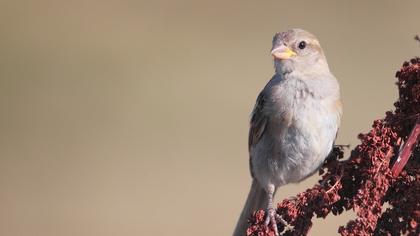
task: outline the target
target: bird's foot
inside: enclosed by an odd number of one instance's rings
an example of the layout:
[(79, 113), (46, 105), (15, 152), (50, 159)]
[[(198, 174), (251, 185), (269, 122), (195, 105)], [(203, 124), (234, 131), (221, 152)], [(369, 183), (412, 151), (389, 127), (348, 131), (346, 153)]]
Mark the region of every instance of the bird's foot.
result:
[(278, 236), (279, 236), (277, 224), (276, 219), (276, 210), (273, 208), (269, 208), (267, 211), (267, 216), (265, 221), (265, 225), (268, 226), (271, 222), (271, 226), (274, 231), (275, 235)]

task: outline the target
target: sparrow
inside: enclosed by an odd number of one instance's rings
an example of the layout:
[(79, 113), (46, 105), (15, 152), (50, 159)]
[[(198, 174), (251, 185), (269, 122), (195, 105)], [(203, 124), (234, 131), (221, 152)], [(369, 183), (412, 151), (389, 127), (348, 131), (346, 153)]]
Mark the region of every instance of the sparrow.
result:
[(276, 235), (279, 235), (276, 220), (276, 212), (272, 202), (276, 192), (280, 187), (289, 183), (297, 183), (310, 176), (318, 170), (332, 150), (339, 127), (342, 113), (342, 104), (340, 98), (340, 91), (338, 82), (330, 70), (326, 58), (318, 40), (313, 34), (301, 29), (292, 29), (287, 31), (278, 33), (273, 37), (271, 53), (274, 61), (275, 74), (259, 94), (251, 115), (248, 145), (250, 169), (252, 180), (251, 188), (235, 229), (233, 235), (242, 236), (246, 234), (247, 220), (253, 212), (259, 209), (266, 209), (267, 215), (265, 224), (272, 227)]

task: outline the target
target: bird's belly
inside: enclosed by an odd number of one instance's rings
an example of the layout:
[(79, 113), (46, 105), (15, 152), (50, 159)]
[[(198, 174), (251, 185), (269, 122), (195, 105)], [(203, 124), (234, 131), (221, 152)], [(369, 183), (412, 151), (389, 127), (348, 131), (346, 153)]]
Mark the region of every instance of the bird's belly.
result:
[(337, 123), (336, 116), (331, 116), (331, 111), (320, 105), (316, 105), (311, 107), (306, 107), (302, 109), (296, 109), (290, 126), (285, 129), (284, 133), (274, 138), (277, 151), (272, 158), (283, 160), (279, 168), (281, 172), (288, 173), (286, 178), (281, 174), (277, 177), (279, 182), (284, 179), (287, 182), (298, 182), (312, 174), (318, 169), (330, 152), (337, 132)]
[(304, 129), (301, 129), (305, 127), (290, 127), (281, 140), (277, 141), (274, 145), (279, 147), (273, 156), (273, 158), (279, 160), (279, 164), (278, 168), (281, 170), (278, 175), (279, 181), (292, 182), (298, 182), (310, 175), (319, 168), (332, 148), (333, 140), (332, 135), (327, 134), (323, 130), (308, 126)]
[(320, 167), (332, 148), (338, 127), (338, 116), (330, 111), (328, 106), (323, 106), (323, 104), (318, 102), (307, 106), (300, 106), (293, 110), (293, 114), (287, 128), (283, 119), (273, 119), (269, 125), (269, 134), (265, 136), (260, 149), (260, 154), (257, 161), (260, 167), (260, 176), (257, 176), (264, 182), (268, 181), (278, 186), (293, 182), (299, 182), (312, 174)]

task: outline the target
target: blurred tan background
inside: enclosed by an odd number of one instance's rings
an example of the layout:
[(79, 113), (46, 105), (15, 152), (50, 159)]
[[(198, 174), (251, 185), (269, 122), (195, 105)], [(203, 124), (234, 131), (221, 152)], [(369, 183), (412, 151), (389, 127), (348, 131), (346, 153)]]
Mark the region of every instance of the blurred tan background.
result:
[[(295, 27), (304, 28), (316, 34), (320, 39), (332, 70), (340, 81), (345, 110), (338, 143), (356, 145), (358, 133), (369, 129), (373, 119), (382, 117), (385, 111), (391, 109), (396, 97), (394, 74), (403, 61), (420, 54), (419, 44), (412, 39), (420, 31), (418, 10), (420, 6), (419, 1), (306, 1), (218, 1), (73, 1), (2, 1), (0, 8), (0, 236), (15, 236), (202, 235), (230, 235), (249, 189), (250, 181), (247, 148), (248, 117), (258, 93), (273, 74), (272, 62), (269, 53), (273, 33)], [(311, 235), (334, 234), (340, 224), (344, 224), (351, 214), (341, 217), (328, 217), (326, 222), (316, 221)], [(288, 186), (279, 191), (277, 200), (293, 195), (314, 184), (317, 176), (298, 185)]]

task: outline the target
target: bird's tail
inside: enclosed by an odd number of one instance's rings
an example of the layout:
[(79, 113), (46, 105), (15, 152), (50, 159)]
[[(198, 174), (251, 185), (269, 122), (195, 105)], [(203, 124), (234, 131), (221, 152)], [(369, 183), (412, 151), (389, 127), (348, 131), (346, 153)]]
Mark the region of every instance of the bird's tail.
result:
[(265, 190), (261, 186), (258, 182), (257, 180), (253, 179), (250, 191), (247, 198), (245, 205), (240, 215), (238, 222), (234, 231), (233, 236), (242, 236), (246, 235), (246, 230), (248, 226), (248, 219), (254, 211), (258, 210), (259, 209), (264, 209), (267, 207), (268, 201), (268, 196)]

